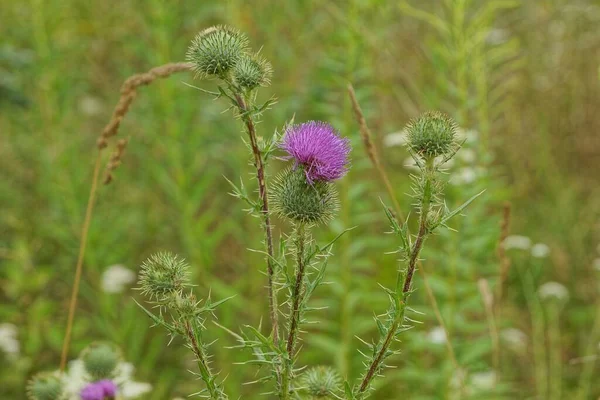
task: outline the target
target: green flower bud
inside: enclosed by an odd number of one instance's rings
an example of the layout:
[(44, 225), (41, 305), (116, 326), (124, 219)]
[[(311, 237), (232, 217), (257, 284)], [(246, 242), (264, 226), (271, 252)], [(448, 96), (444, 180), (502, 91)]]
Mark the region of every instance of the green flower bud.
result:
[(427, 112), (418, 118), (410, 122), (407, 127), (407, 143), (410, 149), (419, 156), (426, 158), (432, 158), (443, 155), (447, 155), (455, 151), (457, 145), (456, 140), (456, 131), (457, 127), (454, 121), (447, 116), (439, 112), (434, 111), (432, 112)]
[(179, 292), (188, 285), (188, 273), (189, 267), (185, 261), (170, 253), (157, 253), (152, 256), (142, 264), (141, 268), (139, 284), (143, 293), (153, 299), (163, 301), (174, 292)]
[(31, 400), (61, 400), (64, 398), (63, 393), (63, 384), (58, 374), (54, 373), (41, 373), (36, 375), (29, 381), (27, 390), (28, 396)]
[(105, 343), (93, 343), (83, 350), (80, 356), (80, 358), (83, 362), (85, 369), (94, 380), (99, 380), (113, 377), (115, 371), (122, 358), (119, 350), (111, 344)]
[(186, 59), (194, 64), (194, 70), (202, 76), (215, 76), (222, 77), (235, 66), (238, 62), (246, 53), (248, 46), (248, 40), (246, 36), (237, 30), (226, 26), (214, 26), (200, 32), (193, 40), (186, 54)]
[(199, 303), (196, 298), (192, 293), (186, 294), (179, 292), (174, 292), (169, 300), (169, 308), (177, 311), (180, 316), (186, 318), (193, 318), (197, 316), (198, 312), (198, 307)]
[(242, 87), (249, 90), (252, 90), (260, 86), (266, 87), (270, 85), (270, 78), (272, 74), (272, 69), (270, 63), (265, 60), (257, 54), (258, 55), (251, 56), (247, 55), (243, 56), (235, 66), (233, 70), (233, 75), (236, 82)]
[(335, 394), (341, 390), (340, 378), (337, 372), (333, 368), (322, 366), (308, 369), (302, 376), (301, 385), (312, 399), (327, 398), (338, 398), (331, 395)]
[(276, 179), (271, 193), (273, 208), (279, 215), (287, 218), (295, 222), (310, 223), (317, 223), (326, 222), (332, 219), (338, 208), (339, 204), (337, 193), (332, 183), (323, 181), (316, 181), (311, 184), (307, 182), (307, 179), (303, 168), (299, 167), (295, 169), (288, 169), (281, 173)]

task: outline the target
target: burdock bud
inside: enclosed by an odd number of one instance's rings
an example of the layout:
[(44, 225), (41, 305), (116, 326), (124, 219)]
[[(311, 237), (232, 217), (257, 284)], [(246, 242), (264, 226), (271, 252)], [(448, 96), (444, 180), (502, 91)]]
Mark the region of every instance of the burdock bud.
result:
[(165, 300), (171, 293), (181, 291), (188, 284), (188, 273), (189, 267), (185, 261), (170, 253), (157, 253), (152, 256), (142, 264), (139, 283), (141, 289), (143, 293), (153, 299), (161, 301)]
[(336, 371), (329, 367), (319, 366), (320, 367), (311, 368), (303, 374), (301, 382), (303, 388), (307, 391), (311, 399), (329, 398), (339, 398), (334, 396), (338, 391), (339, 393), (341, 387), (340, 382), (340, 378)]
[(248, 40), (246, 36), (237, 30), (226, 26), (213, 26), (202, 31), (194, 38), (186, 54), (186, 59), (194, 64), (194, 70), (202, 76), (213, 76), (224, 77), (226, 73), (232, 69), (246, 53), (248, 46)]
[(60, 400), (64, 398), (63, 393), (63, 384), (58, 373), (41, 373), (36, 375), (29, 381), (27, 390), (28, 396), (31, 400)]
[(242, 87), (248, 90), (252, 90), (260, 86), (265, 87), (270, 85), (270, 80), (272, 73), (272, 69), (270, 63), (265, 60), (257, 54), (253, 56), (245, 55), (237, 62), (233, 70), (233, 75), (236, 82)]
[(329, 221), (334, 215), (339, 207), (337, 193), (332, 183), (325, 181), (316, 181), (309, 183), (306, 178), (306, 174), (303, 167), (297, 167), (288, 169), (281, 173), (276, 179), (272, 188), (271, 197), (273, 208), (280, 216), (285, 217), (295, 222), (306, 223), (320, 223)]
[(112, 377), (121, 359), (121, 353), (114, 345), (107, 343), (93, 343), (82, 351), (80, 358), (83, 362), (86, 371), (95, 381)]
[(407, 144), (414, 153), (424, 158), (434, 158), (438, 156), (447, 155), (455, 151), (457, 145), (456, 138), (456, 133), (457, 127), (454, 121), (446, 115), (439, 112), (434, 111), (432, 112), (427, 112), (409, 123), (407, 127)]

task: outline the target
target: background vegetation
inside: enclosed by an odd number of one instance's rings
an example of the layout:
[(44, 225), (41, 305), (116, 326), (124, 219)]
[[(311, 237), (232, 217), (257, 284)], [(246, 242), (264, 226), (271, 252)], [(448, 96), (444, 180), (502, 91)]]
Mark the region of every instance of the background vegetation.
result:
[[(247, 32), (274, 66), (273, 85), (261, 95), (275, 94), (279, 101), (258, 126), (267, 135), (295, 114), (297, 120), (326, 119), (354, 141), (353, 170), (340, 184), (342, 210), (329, 235), (357, 226), (337, 244), (327, 279), (333, 283), (318, 292), (315, 302), (325, 307), (306, 339), (303, 362), (333, 365), (344, 375), (357, 377), (362, 369), (356, 336), (374, 337), (372, 314), (384, 311), (387, 300), (376, 284), (391, 282), (395, 275), (394, 238), (388, 234), (378, 197), (388, 201), (363, 150), (345, 85), (352, 81), (404, 210), (410, 206), (408, 154), (398, 143), (403, 125), (424, 110), (437, 109), (453, 115), (467, 133), (469, 151), (451, 170), (448, 198), (457, 203), (486, 187), (486, 194), (453, 226), (459, 233), (444, 233), (429, 241), (423, 266), (449, 333), (457, 364), (445, 345), (421, 274), (415, 282), (414, 308), (424, 313), (417, 325), (403, 336), (402, 354), (392, 360), (399, 367), (381, 379), (374, 399), (465, 399), (597, 399), (600, 389), (595, 370), (600, 350), (600, 203), (599, 199), (600, 127), (600, 5), (594, 0), (483, 1), (477, 0), (378, 1), (374, 0), (314, 1), (168, 1), (7, 0), (0, 7), (0, 315), (5, 343), (14, 324), (20, 349), (0, 352), (0, 398), (24, 399), (24, 383), (33, 372), (57, 368), (98, 134), (110, 116), (122, 81), (130, 75), (167, 62), (183, 60), (187, 44), (200, 29), (222, 22)], [(256, 323), (267, 316), (261, 256), (245, 250), (260, 245), (257, 225), (228, 193), (226, 180), (247, 172), (248, 156), (240, 141), (241, 126), (222, 115), (223, 103), (212, 101), (181, 82), (192, 83), (192, 75), (181, 74), (143, 89), (119, 133), (131, 141), (113, 183), (101, 188), (91, 229), (71, 354), (72, 358), (93, 339), (114, 340), (137, 368), (137, 377), (154, 385), (148, 399), (162, 400), (195, 392), (196, 383), (185, 370), (190, 361), (178, 345), (164, 351), (169, 338), (153, 328), (131, 299), (139, 294), (129, 289), (117, 294), (103, 291), (102, 276), (109, 265), (122, 264), (136, 272), (141, 261), (158, 249), (176, 251), (191, 262), (199, 292), (212, 289), (213, 298), (238, 295), (219, 310), (219, 323), (233, 329), (244, 322)], [(228, 335), (214, 328), (216, 362), (227, 378), (232, 398), (258, 398), (259, 388), (240, 384), (255, 377), (255, 367), (232, 365), (246, 356), (225, 347), (234, 343)], [(512, 206), (511, 232), (549, 246), (506, 250), (511, 263), (503, 295), (493, 314), (485, 307), (486, 285), (497, 292), (501, 266), (497, 253), (505, 202)], [(550, 281), (560, 282), (569, 292), (561, 301), (546, 301), (537, 288)]]

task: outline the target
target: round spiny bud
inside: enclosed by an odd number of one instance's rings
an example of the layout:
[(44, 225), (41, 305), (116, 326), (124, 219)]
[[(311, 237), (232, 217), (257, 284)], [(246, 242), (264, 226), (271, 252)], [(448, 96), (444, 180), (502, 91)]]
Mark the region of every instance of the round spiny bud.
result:
[(186, 59), (194, 64), (194, 70), (199, 74), (203, 76), (215, 76), (222, 77), (236, 65), (241, 58), (245, 55), (248, 45), (248, 40), (246, 36), (240, 32), (232, 28), (225, 26), (215, 26), (204, 30), (197, 35), (193, 40), (186, 55)]
[(36, 375), (29, 381), (27, 390), (28, 396), (31, 400), (60, 400), (64, 398), (63, 393), (63, 384), (58, 374), (54, 373), (41, 373)]
[(446, 155), (452, 152), (456, 149), (456, 133), (457, 127), (454, 121), (447, 116), (439, 112), (427, 112), (418, 118), (410, 122), (407, 127), (407, 144), (412, 151), (418, 155), (425, 158), (433, 158), (442, 155)]
[(252, 90), (260, 86), (266, 87), (270, 85), (270, 78), (272, 74), (272, 69), (270, 63), (265, 60), (257, 54), (253, 56), (245, 55), (238, 61), (233, 70), (233, 75), (237, 83), (242, 87), (248, 90)]
[(279, 215), (288, 218), (294, 222), (309, 223), (319, 223), (329, 221), (334, 215), (338, 208), (338, 200), (337, 193), (332, 183), (323, 181), (316, 181), (308, 183), (304, 169), (300, 167), (293, 169), (288, 169), (282, 172), (277, 178), (275, 182), (271, 193), (273, 208)]
[(339, 376), (335, 370), (329, 367), (319, 366), (320, 367), (311, 368), (303, 374), (301, 384), (304, 389), (312, 399), (326, 398), (330, 397), (340, 391), (340, 380)]
[(121, 359), (120, 351), (113, 345), (108, 343), (93, 343), (81, 352), (80, 358), (83, 362), (85, 369), (90, 376), (95, 380), (110, 378), (112, 377)]
[(188, 273), (189, 267), (185, 261), (170, 253), (157, 253), (152, 256), (142, 264), (139, 283), (143, 293), (147, 295), (152, 299), (160, 300), (164, 300), (172, 293), (181, 291), (188, 284)]
[(182, 317), (187, 318), (192, 318), (198, 314), (198, 302), (195, 297), (192, 293), (186, 294), (179, 292), (174, 292), (169, 300), (169, 308), (177, 311)]

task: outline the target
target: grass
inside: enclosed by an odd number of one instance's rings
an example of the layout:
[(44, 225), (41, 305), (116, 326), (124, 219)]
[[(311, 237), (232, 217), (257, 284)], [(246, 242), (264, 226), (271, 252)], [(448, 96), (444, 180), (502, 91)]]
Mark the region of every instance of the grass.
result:
[[(454, 385), (459, 375), (444, 345), (430, 342), (428, 333), (439, 324), (420, 278), (413, 300), (423, 322), (403, 337), (403, 353), (392, 361), (399, 367), (379, 383), (375, 398), (392, 399), (397, 392), (411, 393), (411, 399), (496, 398), (543, 398), (544, 373), (551, 373), (553, 398), (597, 398), (600, 388), (594, 379), (598, 340), (598, 272), (591, 267), (599, 240), (600, 203), (596, 169), (600, 154), (598, 107), (600, 36), (595, 29), (600, 13), (592, 1), (487, 2), (472, 0), (417, 1), (285, 2), (275, 8), (267, 1), (189, 2), (93, 2), (32, 0), (5, 4), (0, 17), (5, 47), (33, 56), (29, 62), (0, 58), (0, 77), (9, 77), (29, 107), (13, 103), (0, 92), (0, 209), (0, 323), (9, 322), (19, 327), (20, 357), (0, 367), (0, 398), (22, 399), (25, 379), (38, 370), (58, 368), (70, 293), (94, 163), (96, 139), (109, 118), (124, 78), (164, 63), (183, 60), (187, 44), (198, 30), (216, 23), (227, 23), (247, 32), (275, 67), (273, 85), (262, 96), (276, 95), (280, 101), (258, 126), (259, 135), (270, 133), (295, 114), (297, 120), (327, 119), (354, 141), (353, 172), (341, 184), (342, 212), (326, 235), (333, 236), (350, 226), (359, 226), (338, 242), (327, 279), (333, 283), (316, 294), (315, 302), (326, 306), (305, 344), (304, 362), (330, 364), (352, 377), (359, 377), (361, 360), (355, 335), (374, 337), (372, 311), (386, 308), (376, 283), (394, 281), (395, 256), (383, 254), (394, 246), (380, 211), (379, 198), (390, 199), (362, 146), (346, 87), (352, 82), (402, 210), (408, 209), (408, 171), (403, 165), (407, 155), (403, 148), (383, 146), (384, 135), (399, 130), (422, 110), (439, 109), (456, 117), (464, 128), (478, 130), (480, 140), (470, 145), (484, 171), (473, 183), (448, 187), (449, 200), (457, 202), (487, 188), (485, 198), (453, 225), (461, 235), (443, 233), (432, 240), (423, 264), (461, 368), (468, 371), (464, 385)], [(150, 398), (160, 400), (195, 392), (195, 384), (184, 371), (190, 360), (175, 348), (162, 351), (168, 340), (160, 331), (147, 328), (148, 322), (129, 298), (138, 293), (106, 294), (100, 288), (101, 273), (111, 264), (122, 263), (134, 269), (156, 248), (182, 253), (191, 263), (198, 290), (212, 289), (215, 298), (238, 294), (219, 314), (219, 324), (234, 328), (242, 321), (254, 323), (267, 316), (263, 276), (256, 270), (263, 258), (244, 249), (261, 245), (255, 222), (238, 209), (223, 177), (235, 178), (250, 162), (239, 141), (242, 127), (222, 117), (223, 103), (209, 101), (181, 82), (193, 83), (191, 76), (180, 75), (142, 89), (120, 132), (130, 143), (111, 184), (100, 188), (89, 233), (70, 359), (95, 338), (118, 342), (137, 368), (139, 378), (156, 386)], [(493, 344), (477, 282), (483, 277), (495, 290), (500, 268), (496, 253), (504, 201), (512, 203), (511, 231), (550, 245), (550, 256), (540, 260), (514, 250), (496, 328), (518, 327), (529, 337), (524, 352), (509, 351), (501, 337), (498, 382), (492, 389), (477, 389), (473, 375), (493, 370)], [(255, 396), (258, 387), (238, 385), (254, 376), (253, 368), (230, 366), (245, 357), (223, 346), (232, 344), (230, 337), (213, 329), (217, 363), (228, 378), (232, 398)], [(540, 312), (537, 288), (546, 281), (559, 281), (569, 289), (570, 299), (560, 313)]]

